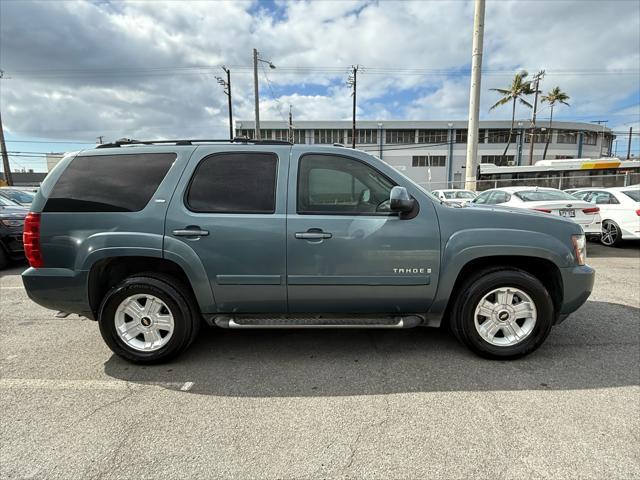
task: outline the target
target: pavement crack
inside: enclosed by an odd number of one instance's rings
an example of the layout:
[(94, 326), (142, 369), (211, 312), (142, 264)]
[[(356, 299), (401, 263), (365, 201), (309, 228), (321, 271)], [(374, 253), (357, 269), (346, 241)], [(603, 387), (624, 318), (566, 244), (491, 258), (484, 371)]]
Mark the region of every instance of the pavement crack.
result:
[(114, 405), (121, 403), (135, 394), (135, 390), (127, 386), (127, 392), (124, 396), (100, 405), (90, 411), (90, 412), (76, 420), (76, 421), (69, 425), (70, 428), (86, 420), (91, 417), (97, 413), (102, 411)]

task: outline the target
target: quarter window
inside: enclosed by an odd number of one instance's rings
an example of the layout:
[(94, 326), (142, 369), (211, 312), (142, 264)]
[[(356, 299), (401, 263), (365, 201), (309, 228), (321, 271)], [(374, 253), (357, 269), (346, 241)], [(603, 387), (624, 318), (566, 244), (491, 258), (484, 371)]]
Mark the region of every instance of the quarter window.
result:
[(191, 181), (186, 198), (187, 205), (192, 211), (208, 213), (275, 213), (275, 197), (277, 170), (277, 156), (272, 153), (223, 153), (206, 157), (198, 166)]
[(45, 212), (133, 212), (142, 210), (150, 200), (176, 158), (176, 153), (150, 153), (146, 154), (130, 154), (78, 156), (72, 160), (55, 185), (44, 208)]
[(389, 204), (390, 192), (394, 183), (382, 174), (362, 162), (346, 157), (315, 154), (304, 155), (300, 160), (298, 182), (297, 212), (303, 214), (340, 214), (361, 215), (390, 214)]

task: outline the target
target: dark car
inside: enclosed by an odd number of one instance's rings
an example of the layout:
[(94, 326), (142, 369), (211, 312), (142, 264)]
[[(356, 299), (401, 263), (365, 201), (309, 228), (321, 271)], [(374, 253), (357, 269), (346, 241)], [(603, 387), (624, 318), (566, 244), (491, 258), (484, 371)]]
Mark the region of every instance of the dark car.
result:
[(5, 268), (10, 259), (16, 259), (24, 257), (22, 237), (24, 222), (28, 209), (0, 195), (0, 269)]
[(29, 207), (33, 201), (35, 194), (36, 193), (25, 190), (9, 187), (0, 188), (0, 197), (4, 197), (20, 205), (24, 206)]

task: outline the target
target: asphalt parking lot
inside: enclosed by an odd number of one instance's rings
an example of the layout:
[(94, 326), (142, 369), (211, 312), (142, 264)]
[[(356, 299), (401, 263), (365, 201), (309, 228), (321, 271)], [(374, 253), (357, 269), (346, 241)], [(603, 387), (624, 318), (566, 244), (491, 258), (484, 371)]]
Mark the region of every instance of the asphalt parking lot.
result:
[(0, 272), (0, 478), (11, 478), (435, 478), (640, 478), (640, 249), (636, 243), (617, 250), (589, 243), (589, 263), (598, 270), (595, 290), (588, 303), (552, 332), (545, 345), (531, 356), (514, 362), (485, 361), (472, 355), (444, 330), (418, 329), (399, 331), (228, 331), (205, 329), (194, 346), (172, 364), (150, 367), (133, 366), (112, 355), (102, 341), (96, 323), (75, 317), (53, 319), (53, 313), (30, 302), (21, 285), (20, 266)]

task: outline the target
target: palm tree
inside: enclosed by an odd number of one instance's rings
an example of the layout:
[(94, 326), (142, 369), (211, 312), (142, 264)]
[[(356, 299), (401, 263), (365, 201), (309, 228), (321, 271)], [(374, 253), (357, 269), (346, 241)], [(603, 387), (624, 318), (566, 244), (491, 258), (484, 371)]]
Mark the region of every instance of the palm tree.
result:
[(489, 109), (492, 110), (499, 106), (512, 102), (512, 112), (511, 125), (507, 144), (502, 157), (506, 156), (506, 155), (512, 140), (515, 120), (516, 103), (518, 102), (532, 109), (532, 105), (521, 97), (534, 93), (531, 83), (531, 81), (526, 80), (528, 72), (523, 70), (515, 75), (510, 86), (504, 89), (498, 88), (492, 88), (491, 90), (499, 93), (504, 96)]
[(560, 87), (557, 86), (541, 97), (541, 102), (547, 102), (550, 107), (550, 112), (549, 131), (547, 134), (545, 147), (543, 155), (543, 159), (545, 160), (552, 133), (553, 110), (556, 104), (563, 104), (569, 106), (569, 103), (567, 102), (570, 98), (565, 92), (561, 91)]

